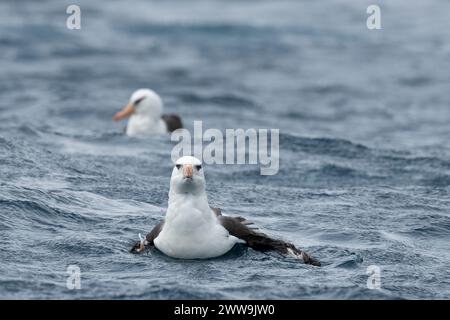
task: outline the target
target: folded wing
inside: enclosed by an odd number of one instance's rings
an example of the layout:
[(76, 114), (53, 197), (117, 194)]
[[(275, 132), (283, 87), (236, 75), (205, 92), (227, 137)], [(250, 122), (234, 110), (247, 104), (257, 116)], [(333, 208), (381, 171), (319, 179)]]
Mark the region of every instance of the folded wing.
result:
[(162, 119), (165, 123), (167, 127), (167, 131), (169, 132), (172, 132), (183, 127), (181, 119), (178, 115), (172, 114), (164, 114), (163, 116), (162, 114)]
[(282, 240), (274, 239), (263, 233), (259, 232), (257, 228), (252, 227), (253, 223), (241, 217), (236, 217), (222, 216), (220, 208), (212, 208), (216, 214), (222, 226), (232, 235), (245, 241), (247, 246), (259, 251), (275, 251), (285, 255), (291, 255), (304, 261), (304, 263), (316, 266), (321, 266), (320, 262), (313, 258), (305, 252), (297, 248), (292, 244)]

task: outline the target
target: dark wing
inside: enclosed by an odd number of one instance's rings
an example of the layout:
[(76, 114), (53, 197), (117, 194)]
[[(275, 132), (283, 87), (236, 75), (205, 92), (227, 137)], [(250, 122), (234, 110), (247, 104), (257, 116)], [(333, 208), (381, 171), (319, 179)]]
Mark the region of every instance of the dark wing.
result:
[(251, 227), (252, 223), (241, 217), (235, 217), (223, 216), (220, 209), (216, 208), (212, 208), (216, 214), (222, 226), (232, 235), (245, 241), (247, 246), (259, 251), (275, 251), (285, 255), (291, 254), (302, 259), (304, 263), (316, 266), (321, 266), (320, 262), (310, 256), (305, 252), (297, 248), (292, 244), (284, 241), (272, 238), (265, 234), (260, 232), (255, 228)]
[(133, 253), (141, 253), (145, 247), (150, 246), (154, 246), (154, 239), (158, 236), (162, 229), (164, 224), (164, 221), (162, 221), (154, 227), (151, 231), (151, 232), (147, 234), (145, 239), (146, 243), (142, 246), (141, 242), (137, 242), (131, 249), (130, 252)]
[(161, 118), (166, 124), (168, 132), (172, 132), (183, 127), (181, 119), (178, 115), (172, 114), (163, 114)]

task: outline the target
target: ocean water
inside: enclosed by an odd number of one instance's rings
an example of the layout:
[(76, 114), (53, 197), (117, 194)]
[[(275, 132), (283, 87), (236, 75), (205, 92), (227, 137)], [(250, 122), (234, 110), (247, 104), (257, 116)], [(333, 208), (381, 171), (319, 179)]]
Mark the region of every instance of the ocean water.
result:
[[(366, 8), (372, 1), (331, 0), (327, 1), (181, 1), (76, 1), (81, 8), (81, 30), (66, 29), (66, 7), (73, 1), (1, 1), (0, 8), (0, 298), (39, 299), (223, 299), (429, 299), (450, 298), (450, 67), (450, 2), (442, 0), (418, 1), (377, 1), (381, 8), (382, 30), (366, 29)], [(322, 268), (306, 266), (294, 260), (239, 247), (221, 258), (199, 261), (178, 261), (153, 250), (139, 256), (127, 252), (139, 233), (147, 233), (165, 214), (172, 163), (169, 155), (174, 145), (167, 136), (138, 139), (123, 136), (123, 124), (112, 123), (111, 116), (126, 103), (133, 89), (150, 86), (164, 99), (166, 112), (181, 114), (187, 128), (192, 129), (194, 120), (202, 120), (205, 128), (280, 128), (280, 172), (273, 176), (261, 176), (256, 166), (205, 165), (209, 202), (221, 208), (226, 215), (240, 215), (255, 222), (265, 233), (290, 241), (322, 261)], [(70, 264), (81, 269), (81, 290), (70, 290), (66, 286)], [(380, 289), (368, 289), (368, 266), (380, 267)]]

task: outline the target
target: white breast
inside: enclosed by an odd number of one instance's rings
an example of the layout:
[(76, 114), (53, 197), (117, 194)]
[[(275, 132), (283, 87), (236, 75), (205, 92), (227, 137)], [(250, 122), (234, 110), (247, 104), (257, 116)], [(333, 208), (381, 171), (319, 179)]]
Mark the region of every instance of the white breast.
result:
[(155, 121), (151, 118), (138, 115), (132, 115), (129, 120), (127, 126), (126, 134), (129, 136), (141, 136), (155, 134), (163, 134), (167, 132), (166, 126), (163, 120), (159, 119)]
[(222, 255), (229, 251), (237, 242), (240, 242), (238, 238), (231, 236), (225, 228), (220, 225), (215, 215), (209, 207), (205, 211), (191, 206), (187, 203), (181, 207), (168, 209), (164, 226), (160, 234), (154, 241), (156, 247), (167, 255), (175, 258), (190, 259), (201, 259), (217, 257)]

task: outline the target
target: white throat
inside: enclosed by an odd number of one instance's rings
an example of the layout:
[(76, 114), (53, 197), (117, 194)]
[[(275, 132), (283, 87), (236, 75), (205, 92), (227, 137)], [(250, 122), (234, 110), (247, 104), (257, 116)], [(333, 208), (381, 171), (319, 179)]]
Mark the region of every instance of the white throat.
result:
[(182, 213), (184, 217), (188, 219), (193, 218), (199, 218), (208, 219), (212, 217), (212, 213), (208, 203), (206, 192), (201, 195), (196, 195), (188, 193), (189, 194), (170, 194), (169, 196), (168, 209), (166, 215), (166, 220), (176, 219)]

